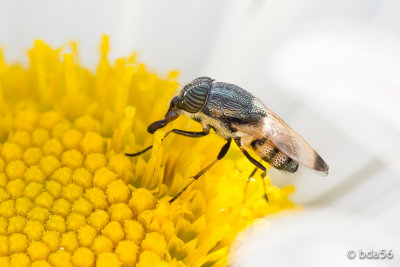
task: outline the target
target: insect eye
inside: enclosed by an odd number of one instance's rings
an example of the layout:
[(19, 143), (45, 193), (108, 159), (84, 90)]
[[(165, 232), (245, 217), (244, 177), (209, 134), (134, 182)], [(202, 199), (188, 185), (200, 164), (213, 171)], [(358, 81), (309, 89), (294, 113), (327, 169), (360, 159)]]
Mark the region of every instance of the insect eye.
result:
[(192, 113), (196, 113), (202, 110), (206, 102), (209, 91), (209, 87), (206, 85), (199, 85), (197, 86), (192, 88), (187, 91), (184, 95), (183, 100), (179, 105), (178, 107), (188, 112)]

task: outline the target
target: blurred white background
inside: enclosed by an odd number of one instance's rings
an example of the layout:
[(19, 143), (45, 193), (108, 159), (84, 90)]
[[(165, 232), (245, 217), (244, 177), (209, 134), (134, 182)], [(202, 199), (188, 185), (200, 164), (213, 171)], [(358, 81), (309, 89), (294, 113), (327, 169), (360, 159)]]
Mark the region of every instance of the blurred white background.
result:
[[(258, 96), (307, 140), (330, 165), (330, 175), (325, 179), (306, 171), (296, 176), (285, 176), (272, 172), (273, 183), (281, 185), (295, 183), (297, 191), (293, 199), (307, 208), (315, 208), (312, 218), (335, 218), (346, 221), (350, 217), (352, 227), (342, 228), (347, 237), (364, 222), (379, 230), (355, 235), (357, 247), (350, 248), (346, 240), (330, 234), (325, 242), (340, 242), (343, 253), (327, 260), (344, 264), (355, 264), (344, 256), (349, 249), (364, 249), (363, 245), (370, 247), (374, 240), (380, 241), (374, 249), (393, 249), (388, 239), (400, 236), (400, 64), (400, 0), (263, 0), (179, 1), (175, 0), (127, 1), (103, 1), (0, 0), (0, 46), (6, 47), (6, 58), (10, 61), (26, 61), (24, 51), (32, 45), (34, 39), (42, 38), (54, 46), (61, 46), (73, 39), (79, 41), (81, 59), (84, 64), (94, 69), (98, 58), (98, 46), (102, 34), (110, 35), (113, 58), (125, 56), (134, 51), (139, 52), (139, 58), (160, 74), (166, 74), (169, 69), (181, 69), (181, 85), (198, 76), (207, 75), (218, 80), (237, 84)], [(307, 241), (308, 229), (301, 219), (294, 219), (274, 231), (290, 231), (294, 229), (302, 234), (295, 242), (300, 245)], [(293, 262), (301, 266), (304, 259), (295, 255), (296, 246), (278, 246), (273, 255), (293, 256)], [(328, 231), (333, 224), (331, 220), (327, 224), (315, 223), (314, 228)], [(368, 261), (370, 267), (396, 263), (392, 261)], [(290, 235), (282, 236), (284, 244), (292, 242)], [(400, 250), (394, 250), (395, 259), (400, 260)], [(258, 256), (268, 259), (268, 250)], [(319, 245), (320, 240), (309, 239)], [(314, 262), (306, 266), (320, 266)], [(273, 223), (269, 231), (274, 232)], [(306, 212), (303, 219), (310, 215)], [(267, 262), (273, 266), (276, 262)]]

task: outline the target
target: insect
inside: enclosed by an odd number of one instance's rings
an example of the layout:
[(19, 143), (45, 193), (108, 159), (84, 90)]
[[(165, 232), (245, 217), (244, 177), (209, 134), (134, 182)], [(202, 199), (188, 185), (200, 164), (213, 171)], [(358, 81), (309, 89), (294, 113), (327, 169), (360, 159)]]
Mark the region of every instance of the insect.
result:
[[(212, 129), (227, 142), (221, 149), (216, 159), (194, 176), (192, 180), (174, 197), (170, 200), (170, 204), (175, 200), (196, 180), (226, 155), (230, 147), (232, 140), (236, 143), (246, 158), (256, 167), (249, 178), (256, 172), (257, 168), (261, 169), (265, 176), (266, 168), (248, 153), (247, 148), (251, 148), (262, 159), (278, 170), (294, 173), (298, 170), (299, 164), (327, 175), (329, 167), (325, 162), (309, 144), (277, 115), (267, 108), (263, 102), (245, 90), (235, 85), (216, 81), (208, 77), (199, 77), (184, 86), (177, 95), (173, 97), (164, 119), (155, 122), (148, 126), (148, 132), (153, 133), (158, 129), (164, 127), (179, 116), (184, 115), (202, 124), (203, 132), (194, 132), (177, 129), (170, 130), (164, 137), (172, 133), (194, 138), (208, 135)], [(127, 156), (137, 156), (153, 148), (150, 146), (140, 152), (132, 154), (126, 153)], [(268, 199), (264, 186), (265, 199)]]

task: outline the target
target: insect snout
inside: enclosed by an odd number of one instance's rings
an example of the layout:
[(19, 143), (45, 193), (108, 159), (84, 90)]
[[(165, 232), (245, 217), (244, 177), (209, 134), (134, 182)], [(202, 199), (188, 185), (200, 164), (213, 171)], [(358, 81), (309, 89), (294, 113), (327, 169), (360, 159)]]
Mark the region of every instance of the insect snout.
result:
[(180, 102), (179, 97), (174, 97), (171, 102), (170, 107), (167, 113), (165, 114), (165, 118), (161, 120), (157, 121), (153, 123), (148, 126), (147, 131), (152, 134), (157, 130), (164, 127), (170, 122), (176, 119), (179, 115), (176, 107), (179, 102)]
[(153, 123), (148, 126), (147, 131), (152, 134), (157, 130), (166, 126), (167, 125), (167, 121), (164, 119), (157, 121)]

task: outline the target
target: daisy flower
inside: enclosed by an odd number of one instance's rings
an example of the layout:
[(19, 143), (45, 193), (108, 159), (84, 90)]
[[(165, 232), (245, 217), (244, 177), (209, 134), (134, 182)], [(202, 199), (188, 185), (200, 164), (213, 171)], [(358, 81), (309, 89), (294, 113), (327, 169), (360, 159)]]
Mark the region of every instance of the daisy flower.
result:
[[(224, 141), (215, 134), (196, 140), (179, 136), (171, 136), (162, 141), (164, 135), (171, 127), (183, 129), (199, 129), (199, 124), (181, 117), (165, 129), (150, 136), (146, 130), (147, 126), (164, 114), (171, 97), (179, 87), (177, 80), (178, 72), (173, 70), (164, 78), (150, 71), (134, 55), (111, 62), (106, 58), (109, 48), (107, 36), (102, 39), (100, 61), (95, 73), (80, 65), (77, 46), (74, 42), (68, 47), (54, 49), (38, 39), (29, 53), (29, 66), (10, 65), (0, 56), (0, 266), (25, 266), (170, 266), (226, 266), (229, 262), (228, 254), (231, 244), (239, 232), (256, 220), (270, 214), (293, 208), (294, 204), (286, 197), (294, 190), (291, 186), (280, 189), (270, 184), (267, 176), (266, 187), (270, 201), (266, 202), (263, 197), (263, 182), (258, 174), (245, 183), (253, 167), (237, 148), (230, 151), (226, 158), (206, 173), (172, 204), (168, 202), (199, 170), (213, 161)], [(153, 150), (134, 158), (128, 158), (123, 153), (137, 151), (153, 143)]]

